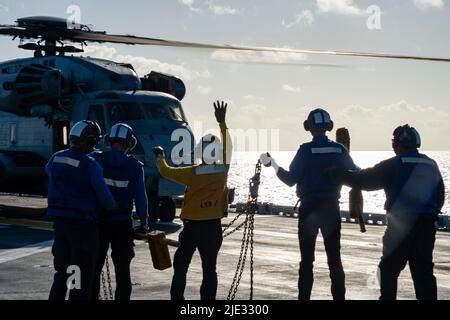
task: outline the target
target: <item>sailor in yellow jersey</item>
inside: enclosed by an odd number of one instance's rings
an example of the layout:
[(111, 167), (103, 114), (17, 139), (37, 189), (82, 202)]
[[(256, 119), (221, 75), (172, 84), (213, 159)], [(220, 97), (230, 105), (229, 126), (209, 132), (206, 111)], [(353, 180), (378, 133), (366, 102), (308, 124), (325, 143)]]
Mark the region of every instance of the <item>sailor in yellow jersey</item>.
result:
[(227, 176), (230, 164), (231, 154), (231, 140), (226, 126), (225, 119), (227, 107), (226, 103), (217, 101), (214, 105), (216, 119), (220, 126), (222, 143), (217, 136), (209, 135), (203, 137), (196, 150), (201, 153), (202, 164), (186, 167), (172, 167), (168, 165), (165, 158), (164, 151), (161, 147), (155, 147), (153, 151), (157, 158), (157, 166), (162, 176), (187, 186), (180, 218), (181, 217), (184, 227), (179, 236), (180, 245), (175, 253), (173, 266), (174, 270), (171, 289), (171, 300), (184, 300), (184, 294), (186, 283), (186, 276), (194, 251), (198, 249), (202, 261), (203, 279), (200, 290), (201, 300), (216, 300), (217, 282), (216, 266), (217, 258), (222, 242), (221, 218), (225, 216), (228, 206)]

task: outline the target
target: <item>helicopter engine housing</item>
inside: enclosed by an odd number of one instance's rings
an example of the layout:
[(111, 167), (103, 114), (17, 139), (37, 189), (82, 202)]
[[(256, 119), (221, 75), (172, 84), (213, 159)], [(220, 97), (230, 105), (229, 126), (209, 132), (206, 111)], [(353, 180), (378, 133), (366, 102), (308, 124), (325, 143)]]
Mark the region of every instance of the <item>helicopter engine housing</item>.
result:
[(32, 64), (22, 68), (18, 73), (14, 82), (8, 81), (3, 83), (3, 89), (7, 91), (11, 91), (13, 95), (17, 96), (19, 107), (27, 109), (36, 105), (47, 103), (54, 103), (60, 98), (63, 78), (60, 70), (46, 66), (37, 64)]
[(142, 90), (149, 91), (153, 91), (162, 92), (170, 94), (176, 98), (181, 101), (184, 97), (186, 93), (186, 88), (184, 82), (180, 79), (174, 76), (165, 74), (158, 72), (153, 71), (142, 78), (141, 77)]

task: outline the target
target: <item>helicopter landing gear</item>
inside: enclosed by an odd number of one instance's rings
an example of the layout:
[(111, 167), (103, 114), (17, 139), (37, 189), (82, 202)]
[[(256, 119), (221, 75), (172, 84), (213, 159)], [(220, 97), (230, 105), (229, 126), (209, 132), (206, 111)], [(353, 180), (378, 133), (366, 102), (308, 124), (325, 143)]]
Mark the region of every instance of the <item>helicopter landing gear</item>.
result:
[(174, 220), (176, 213), (176, 209), (175, 204), (172, 198), (170, 197), (164, 196), (166, 197), (161, 197), (160, 216), (160, 220), (166, 222), (171, 222)]
[(174, 220), (176, 213), (176, 207), (174, 202), (171, 197), (165, 196), (159, 197), (156, 192), (151, 192), (148, 194), (149, 212), (149, 223), (154, 223), (158, 221), (158, 218), (162, 222), (171, 222)]

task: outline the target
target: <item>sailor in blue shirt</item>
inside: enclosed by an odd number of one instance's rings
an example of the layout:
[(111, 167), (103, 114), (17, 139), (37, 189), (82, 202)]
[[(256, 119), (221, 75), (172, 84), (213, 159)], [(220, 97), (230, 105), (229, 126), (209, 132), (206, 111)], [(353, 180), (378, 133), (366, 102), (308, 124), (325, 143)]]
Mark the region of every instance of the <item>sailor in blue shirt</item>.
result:
[(131, 127), (120, 123), (113, 126), (104, 140), (112, 149), (104, 153), (98, 152), (91, 154), (102, 167), (105, 181), (118, 204), (119, 208), (114, 214), (106, 215), (99, 224), (99, 234), (100, 238), (99, 253), (96, 268), (93, 295), (93, 299), (98, 299), (100, 288), (100, 277), (110, 244), (112, 250), (111, 254), (115, 269), (116, 283), (115, 300), (130, 300), (132, 289), (130, 271), (131, 260), (134, 256), (133, 229), (133, 205), (135, 204), (137, 214), (140, 220), (141, 228), (147, 230), (148, 212), (148, 203), (145, 185), (143, 164), (127, 153), (133, 149), (137, 142), (135, 135)]
[(379, 265), (381, 294), (380, 299), (387, 300), (396, 299), (397, 291), (397, 278), (408, 262), (413, 280), (417, 299), (432, 300), (437, 299), (437, 288), (436, 279), (433, 274), (433, 253), (436, 230), (435, 223), (445, 201), (445, 189), (442, 177), (436, 162), (425, 155), (418, 152), (421, 142), (420, 136), (416, 129), (407, 125), (397, 127), (393, 134), (392, 147), (397, 156), (381, 162), (374, 167), (356, 172), (337, 170), (333, 170), (338, 181), (342, 181), (347, 185), (367, 191), (384, 189), (386, 194), (385, 208), (387, 212), (388, 223), (383, 240), (383, 255)]
[(332, 284), (331, 289), (333, 298), (337, 300), (345, 300), (345, 277), (340, 254), (340, 241), (341, 219), (338, 201), (342, 185), (332, 178), (323, 173), (326, 168), (332, 166), (344, 169), (357, 169), (347, 150), (343, 145), (329, 140), (326, 135), (326, 131), (332, 131), (333, 123), (328, 112), (322, 109), (316, 109), (311, 112), (304, 124), (304, 129), (312, 134), (313, 138), (312, 142), (302, 144), (296, 154), (288, 170), (279, 167), (269, 153), (261, 155), (261, 160), (265, 165), (274, 167), (280, 180), (289, 186), (297, 186), (296, 190), (301, 204), (299, 210), (299, 239), (301, 255), (301, 260), (299, 270), (299, 300), (310, 300), (313, 281), (313, 266), (316, 239), (320, 228), (324, 241)]
[(48, 196), (48, 206), (47, 213), (54, 221), (54, 227), (55, 237), (52, 252), (54, 256), (54, 266), (56, 271), (49, 298), (51, 300), (64, 300), (67, 293), (67, 278), (72, 272), (68, 267), (74, 267), (78, 268), (81, 283), (75, 284), (74, 288), (70, 290), (69, 299), (90, 299), (95, 265), (98, 247), (98, 234), (96, 222), (98, 218), (97, 211), (100, 204), (106, 209), (112, 210), (116, 207), (116, 203), (112, 195), (109, 191), (103, 179), (102, 169), (94, 159), (88, 156), (96, 146), (101, 136), (101, 130), (97, 123), (89, 121), (80, 121), (73, 126), (70, 132), (70, 140), (72, 145), (69, 149), (55, 153), (50, 159), (46, 167), (46, 171), (49, 177)]

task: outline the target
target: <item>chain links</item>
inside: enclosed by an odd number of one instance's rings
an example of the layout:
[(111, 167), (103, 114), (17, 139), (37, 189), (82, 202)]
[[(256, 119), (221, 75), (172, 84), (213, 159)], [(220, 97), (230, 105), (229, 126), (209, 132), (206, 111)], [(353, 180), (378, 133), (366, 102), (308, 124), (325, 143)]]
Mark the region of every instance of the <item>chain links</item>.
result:
[[(103, 296), (102, 296), (100, 291), (99, 296), (99, 298), (103, 300), (113, 300), (113, 294), (111, 278), (110, 272), (109, 261), (108, 255), (107, 254), (105, 259), (106, 275), (106, 279), (105, 278), (105, 274), (104, 270), (102, 270), (101, 275), (101, 282), (102, 286)], [(108, 282), (108, 285), (106, 285), (106, 281)]]
[[(247, 254), (250, 247), (250, 300), (253, 300), (253, 271), (254, 265), (253, 252), (254, 242), (253, 238), (254, 232), (254, 218), (255, 214), (258, 210), (258, 204), (257, 204), (261, 170), (261, 161), (258, 161), (255, 168), (255, 174), (249, 181), (249, 192), (248, 199), (243, 211), (236, 216), (223, 230), (224, 238), (232, 234), (243, 227), (243, 234), (240, 252), (235, 274), (228, 294), (227, 300), (234, 300), (240, 283), (247, 259)], [(230, 231), (226, 232), (239, 218), (243, 214), (245, 214), (245, 220)]]

